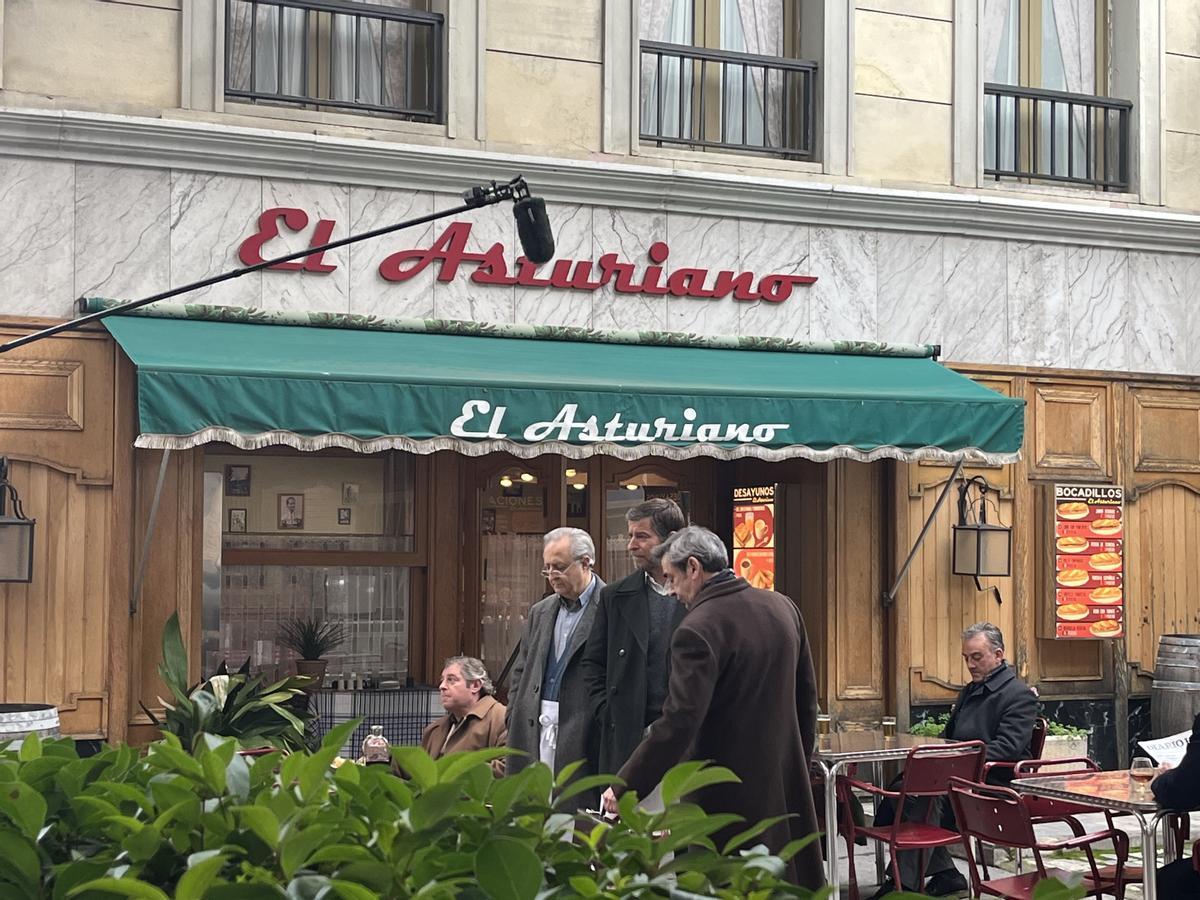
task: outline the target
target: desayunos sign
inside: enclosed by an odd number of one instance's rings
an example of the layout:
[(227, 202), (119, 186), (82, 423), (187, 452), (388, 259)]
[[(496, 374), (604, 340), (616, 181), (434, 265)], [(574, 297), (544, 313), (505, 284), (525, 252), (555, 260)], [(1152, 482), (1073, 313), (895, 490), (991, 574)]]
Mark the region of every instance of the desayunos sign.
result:
[[(516, 258), (515, 270), (510, 271), (506, 246), (498, 241), (482, 253), (467, 250), (472, 228), (471, 222), (452, 222), (429, 246), (401, 250), (385, 256), (378, 268), (379, 276), (392, 284), (407, 281), (437, 263), (439, 282), (450, 282), (464, 272), (472, 283), (487, 286), (526, 286), (592, 292), (611, 284), (615, 293), (658, 295), (704, 299), (726, 299), (780, 303), (790, 298), (794, 287), (815, 284), (816, 276), (773, 273), (759, 276), (753, 272), (722, 269), (714, 272), (704, 267), (667, 268), (670, 247), (663, 241), (652, 242), (646, 251), (650, 263), (642, 268), (612, 252), (601, 255), (598, 260), (554, 259), (545, 275), (538, 275), (539, 266), (522, 256)], [(278, 207), (266, 210), (258, 219), (257, 230), (239, 245), (239, 259), (246, 265), (262, 264), (265, 245), (285, 232), (302, 233), (308, 229), (309, 217), (303, 209)], [(326, 263), (320, 251), (302, 260), (278, 264), (271, 269), (321, 274), (336, 271), (336, 264)], [(335, 220), (320, 219), (314, 227), (309, 245), (315, 247), (332, 241)]]

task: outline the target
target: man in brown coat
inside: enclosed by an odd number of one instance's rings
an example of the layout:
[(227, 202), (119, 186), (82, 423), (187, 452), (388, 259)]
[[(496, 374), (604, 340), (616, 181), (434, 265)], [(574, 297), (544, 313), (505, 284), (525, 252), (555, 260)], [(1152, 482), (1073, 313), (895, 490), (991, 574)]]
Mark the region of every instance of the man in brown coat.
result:
[[(618, 775), (626, 787), (611, 787), (602, 798), (606, 811), (616, 813), (618, 794), (630, 789), (645, 797), (672, 765), (691, 759), (708, 760), (737, 773), (742, 783), (716, 785), (700, 790), (694, 800), (709, 813), (736, 813), (746, 820), (715, 835), (717, 845), (764, 818), (791, 814), (760, 837), (773, 853), (788, 842), (819, 830), (807, 768), (815, 739), (817, 697), (814, 672), (805, 627), (793, 602), (778, 593), (756, 589), (729, 570), (726, 549), (715, 533), (694, 525), (675, 533), (657, 548), (666, 584), (688, 610), (672, 639), (669, 690), (663, 712)], [(819, 845), (813, 842), (789, 862), (788, 879), (813, 890), (825, 884)]]
[[(475, 658), (460, 656), (446, 659), (439, 688), (446, 715), (426, 726), (420, 743), (434, 760), (452, 753), (506, 746), (505, 706), (492, 697), (494, 687), (482, 662)], [(500, 758), (491, 762), (494, 775), (504, 776), (506, 759)]]

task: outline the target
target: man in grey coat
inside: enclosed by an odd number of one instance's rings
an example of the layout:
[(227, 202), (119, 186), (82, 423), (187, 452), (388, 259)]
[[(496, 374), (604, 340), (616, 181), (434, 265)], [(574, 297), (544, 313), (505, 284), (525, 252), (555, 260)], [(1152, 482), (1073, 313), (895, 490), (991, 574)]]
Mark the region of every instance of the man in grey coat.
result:
[[(592, 744), (595, 738), (587, 686), (581, 668), (581, 655), (591, 629), (602, 582), (592, 571), (595, 549), (591, 537), (581, 529), (565, 527), (549, 531), (543, 538), (543, 572), (554, 591), (531, 608), (513, 669), (508, 708), (508, 745), (529, 755), (509, 758), (507, 769), (511, 775), (537, 760), (547, 763), (556, 774), (568, 763), (596, 758)], [(575, 800), (581, 808), (596, 800), (585, 793)], [(592, 773), (586, 763), (575, 777)]]

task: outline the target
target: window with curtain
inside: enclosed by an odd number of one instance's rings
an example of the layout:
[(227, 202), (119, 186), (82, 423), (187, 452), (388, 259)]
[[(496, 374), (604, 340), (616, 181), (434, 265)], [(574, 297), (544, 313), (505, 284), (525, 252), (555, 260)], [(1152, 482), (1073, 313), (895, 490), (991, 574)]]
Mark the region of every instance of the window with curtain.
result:
[[(641, 80), (641, 129), (644, 136), (661, 136), (671, 143), (785, 151), (795, 148), (795, 138), (807, 126), (798, 103), (811, 88), (815, 72), (797, 66), (800, 29), (799, 3), (794, 0), (640, 0), (640, 37), (643, 44)], [(654, 52), (648, 47), (670, 45), (675, 50)], [(729, 51), (727, 56), (693, 51)]]
[(232, 100), (389, 114), (416, 121), (441, 121), (443, 16), (433, 10), (434, 0), (339, 0), (333, 3), (314, 0), (226, 0), (226, 97)]
[(985, 144), (985, 168), (1006, 172), (1025, 171), (1052, 175), (1060, 180), (1088, 180), (1111, 147), (1116, 130), (1113, 110), (1106, 121), (1103, 106), (1090, 101), (1108, 94), (1108, 50), (1106, 36), (1106, 0), (984, 0), (981, 23), (984, 82), (1074, 95), (1075, 100), (1037, 100), (1015, 94), (987, 97), (984, 106)]

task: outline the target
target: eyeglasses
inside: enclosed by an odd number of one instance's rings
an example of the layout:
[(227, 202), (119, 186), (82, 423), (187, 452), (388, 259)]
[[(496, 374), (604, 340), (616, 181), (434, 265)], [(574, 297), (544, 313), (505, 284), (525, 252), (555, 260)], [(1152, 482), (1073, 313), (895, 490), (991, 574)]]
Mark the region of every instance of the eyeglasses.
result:
[(576, 559), (564, 566), (553, 565), (542, 567), (541, 574), (546, 577), (562, 575), (573, 566), (584, 561), (580, 559)]

